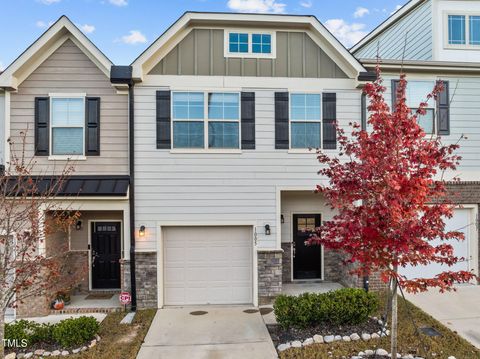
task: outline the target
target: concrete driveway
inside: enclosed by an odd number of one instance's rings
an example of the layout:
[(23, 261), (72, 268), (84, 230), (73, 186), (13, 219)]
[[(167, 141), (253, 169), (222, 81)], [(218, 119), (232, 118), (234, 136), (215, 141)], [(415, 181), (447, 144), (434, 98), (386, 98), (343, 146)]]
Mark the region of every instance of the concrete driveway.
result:
[(414, 295), (410, 294), (406, 294), (406, 298), (449, 328), (454, 331), (480, 349), (480, 285), (466, 285), (464, 286), (459, 286), (456, 292), (448, 293), (440, 293), (434, 290), (424, 293)]
[[(259, 312), (248, 314), (243, 311), (252, 308), (242, 307), (204, 307), (171, 308), (158, 310), (137, 357), (139, 359), (173, 358), (178, 359), (223, 358), (232, 359), (257, 358), (262, 359), (277, 358), (276, 351)], [(207, 311), (205, 315), (195, 315), (189, 314), (198, 311)]]

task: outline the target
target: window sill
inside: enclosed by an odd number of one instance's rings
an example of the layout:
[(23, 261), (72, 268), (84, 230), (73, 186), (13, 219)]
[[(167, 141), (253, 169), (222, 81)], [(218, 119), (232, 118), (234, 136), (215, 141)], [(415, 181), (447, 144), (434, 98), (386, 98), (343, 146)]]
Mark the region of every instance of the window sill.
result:
[(50, 161), (83, 161), (87, 159), (87, 157), (82, 155), (52, 155), (48, 157), (49, 162)]
[(316, 153), (316, 149), (303, 149), (299, 148), (297, 149), (290, 149), (289, 148), (288, 153), (299, 154), (314, 154)]
[(243, 150), (239, 149), (172, 149), (171, 148), (170, 153), (175, 154), (241, 154)]

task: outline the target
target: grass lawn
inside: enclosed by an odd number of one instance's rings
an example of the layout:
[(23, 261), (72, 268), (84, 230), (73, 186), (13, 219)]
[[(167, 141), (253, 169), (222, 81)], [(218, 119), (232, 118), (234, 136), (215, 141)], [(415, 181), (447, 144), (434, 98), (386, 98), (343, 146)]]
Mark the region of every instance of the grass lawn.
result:
[(77, 355), (70, 356), (76, 359), (114, 359), (135, 359), (137, 354), (146, 334), (155, 315), (156, 309), (149, 309), (147, 310), (138, 310), (132, 324), (119, 324), (126, 313), (113, 313), (109, 314), (100, 325), (100, 329), (99, 333), (101, 340), (95, 347)]
[[(403, 298), (399, 298), (399, 351), (402, 355), (411, 354), (420, 356), (426, 358), (445, 359), (452, 355), (459, 359), (480, 359), (480, 351), (436, 320), (412, 304), (408, 302), (408, 306), (418, 327), (426, 326), (434, 328), (443, 335), (439, 337), (429, 337), (417, 334), (407, 312), (407, 307), (404, 303)], [(359, 351), (370, 349), (382, 348), (389, 351), (390, 347), (390, 337), (386, 338), (374, 339), (366, 342), (362, 341), (350, 342), (336, 342), (329, 344), (314, 344), (305, 348), (290, 349), (279, 354), (281, 359), (294, 358), (345, 358), (346, 356), (357, 355)], [(380, 296), (381, 308), (384, 312), (384, 306), (385, 296)], [(416, 349), (422, 346), (422, 340), (427, 350)]]

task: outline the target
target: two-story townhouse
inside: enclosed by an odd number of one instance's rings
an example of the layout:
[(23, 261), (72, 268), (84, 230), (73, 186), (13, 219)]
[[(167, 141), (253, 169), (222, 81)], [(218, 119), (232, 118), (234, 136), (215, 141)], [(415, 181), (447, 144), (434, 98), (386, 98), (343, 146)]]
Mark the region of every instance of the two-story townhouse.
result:
[(314, 194), (315, 185), (324, 180), (316, 174), (319, 167), (313, 148), (320, 147), (334, 155), (337, 151), (334, 121), (346, 129), (351, 121), (360, 122), (362, 81), (368, 79), (364, 68), (314, 16), (205, 13), (187, 12), (133, 62), (134, 98), (135, 221), (138, 301), (141, 306), (262, 303), (282, 292), (282, 283), (300, 279), (354, 282), (343, 267), (338, 253), (304, 245), (308, 231), (333, 215), (321, 195)]
[[(25, 156), (27, 160), (33, 158), (36, 163), (33, 175), (48, 185), (56, 182), (67, 164), (73, 165), (75, 170), (57, 191), (56, 208), (80, 211), (82, 216), (69, 231), (50, 235), (39, 245), (39, 250), (46, 256), (61, 247), (69, 252), (69, 266), (63, 274), (69, 276), (80, 270), (84, 271), (74, 293), (88, 293), (94, 291), (107, 291), (111, 293), (129, 288), (130, 278), (129, 259), (130, 244), (128, 127), (128, 90), (122, 85), (113, 85), (110, 80), (111, 62), (67, 17), (61, 17), (11, 64), (0, 76), (0, 122), (4, 136), (0, 139), (2, 159), (2, 164), (8, 167), (12, 151), (21, 156), (23, 142), (21, 132), (26, 133), (25, 146)], [(17, 316), (48, 314), (55, 292), (49, 291), (18, 304)], [(8, 146), (7, 139), (11, 141), (13, 147)]]
[[(469, 270), (479, 275), (479, 241), (478, 210), (480, 202), (480, 108), (478, 99), (480, 95), (480, 1), (426, 0), (412, 0), (375, 29), (350, 50), (368, 70), (374, 71), (378, 56), (388, 95), (392, 98), (401, 68), (407, 75), (407, 102), (413, 108), (426, 98), (426, 94), (431, 91), (436, 81), (442, 80), (445, 88), (438, 101), (430, 100), (427, 114), (418, 119), (429, 136), (441, 136), (442, 142), (448, 144), (459, 142), (460, 148), (458, 152), (463, 158), (460, 165), (455, 173), (444, 173), (444, 179), (452, 181), (456, 176), (462, 181), (449, 184), (451, 200), (458, 205), (453, 217), (445, 222), (448, 230), (459, 230), (464, 233), (465, 241), (453, 243), (455, 247), (455, 254), (466, 259), (454, 269)], [(437, 265), (430, 265), (426, 267), (409, 268), (403, 269), (403, 274), (412, 277), (423, 276), (432, 276), (445, 269)]]

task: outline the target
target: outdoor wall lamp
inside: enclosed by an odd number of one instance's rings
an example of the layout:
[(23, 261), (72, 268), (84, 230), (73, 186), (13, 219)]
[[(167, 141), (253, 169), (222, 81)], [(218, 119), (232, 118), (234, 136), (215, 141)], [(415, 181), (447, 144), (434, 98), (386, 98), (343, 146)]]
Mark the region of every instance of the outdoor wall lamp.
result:
[(75, 227), (77, 231), (81, 230), (82, 228), (83, 223), (82, 222), (81, 220), (78, 220), (76, 223)]
[(265, 227), (265, 235), (270, 235), (271, 233), (270, 225), (268, 224), (266, 224)]
[(284, 215), (282, 213), (281, 215), (281, 222), (282, 224), (285, 223)]
[(142, 237), (146, 236), (145, 235), (145, 226), (143, 225), (141, 226), (140, 227), (139, 232), (139, 236)]

